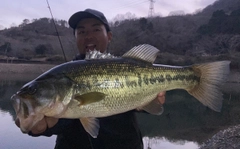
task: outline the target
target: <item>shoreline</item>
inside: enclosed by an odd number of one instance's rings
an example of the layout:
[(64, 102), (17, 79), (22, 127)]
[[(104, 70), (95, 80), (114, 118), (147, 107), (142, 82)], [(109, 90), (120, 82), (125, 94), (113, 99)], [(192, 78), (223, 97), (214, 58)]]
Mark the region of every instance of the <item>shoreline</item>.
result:
[(19, 63), (20, 64), (14, 63), (15, 64), (11, 63), (0, 63), (0, 73), (18, 73), (22, 74), (33, 73), (33, 74), (35, 73), (37, 74), (45, 72), (47, 70), (48, 70), (53, 67), (57, 65), (51, 64), (35, 64)]
[(9, 63), (0, 63), (0, 81), (8, 81), (15, 80), (28, 81), (33, 79), (55, 66), (57, 65), (49, 64), (27, 64), (23, 63), (19, 64), (13, 63), (15, 64)]

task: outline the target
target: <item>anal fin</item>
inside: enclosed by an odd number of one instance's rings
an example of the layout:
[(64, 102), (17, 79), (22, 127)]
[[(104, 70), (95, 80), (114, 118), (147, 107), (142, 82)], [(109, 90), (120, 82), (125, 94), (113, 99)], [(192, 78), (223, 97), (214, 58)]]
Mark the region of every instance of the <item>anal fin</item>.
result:
[(81, 122), (84, 128), (93, 138), (97, 138), (100, 126), (99, 125), (99, 120), (96, 118), (80, 118), (80, 122)]

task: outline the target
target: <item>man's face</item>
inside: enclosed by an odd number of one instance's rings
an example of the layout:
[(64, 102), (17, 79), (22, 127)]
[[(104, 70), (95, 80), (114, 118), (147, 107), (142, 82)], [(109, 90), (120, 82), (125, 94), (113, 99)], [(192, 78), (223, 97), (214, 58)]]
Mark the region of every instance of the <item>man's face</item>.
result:
[(105, 52), (110, 41), (112, 37), (112, 33), (111, 32), (107, 32), (105, 27), (103, 23), (100, 21), (94, 18), (87, 18), (85, 19), (84, 19), (79, 22), (75, 31), (75, 35), (77, 40), (77, 45), (80, 54), (85, 54), (87, 51), (96, 49), (97, 50), (101, 52)]

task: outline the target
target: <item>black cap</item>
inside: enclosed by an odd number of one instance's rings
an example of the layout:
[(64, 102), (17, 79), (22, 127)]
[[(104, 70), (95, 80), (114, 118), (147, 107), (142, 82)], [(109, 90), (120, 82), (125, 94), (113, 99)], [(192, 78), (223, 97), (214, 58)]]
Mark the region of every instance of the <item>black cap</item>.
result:
[(103, 13), (99, 11), (91, 9), (85, 9), (87, 10), (77, 12), (71, 16), (68, 22), (71, 28), (73, 28), (75, 30), (80, 20), (87, 18), (95, 18), (102, 22), (104, 25), (107, 31), (110, 31), (110, 28), (107, 20)]

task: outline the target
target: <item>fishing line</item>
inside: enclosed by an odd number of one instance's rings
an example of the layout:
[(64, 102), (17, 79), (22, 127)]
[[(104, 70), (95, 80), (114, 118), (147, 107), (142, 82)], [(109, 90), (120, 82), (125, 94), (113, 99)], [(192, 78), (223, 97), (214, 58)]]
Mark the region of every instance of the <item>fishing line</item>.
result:
[(57, 35), (59, 41), (62, 51), (64, 58), (65, 62), (67, 62), (66, 56), (63, 48), (62, 43), (60, 38), (59, 33), (57, 29), (56, 24), (54, 20), (52, 12), (49, 4), (48, 0), (46, 0), (50, 13), (52, 18), (53, 22)]

